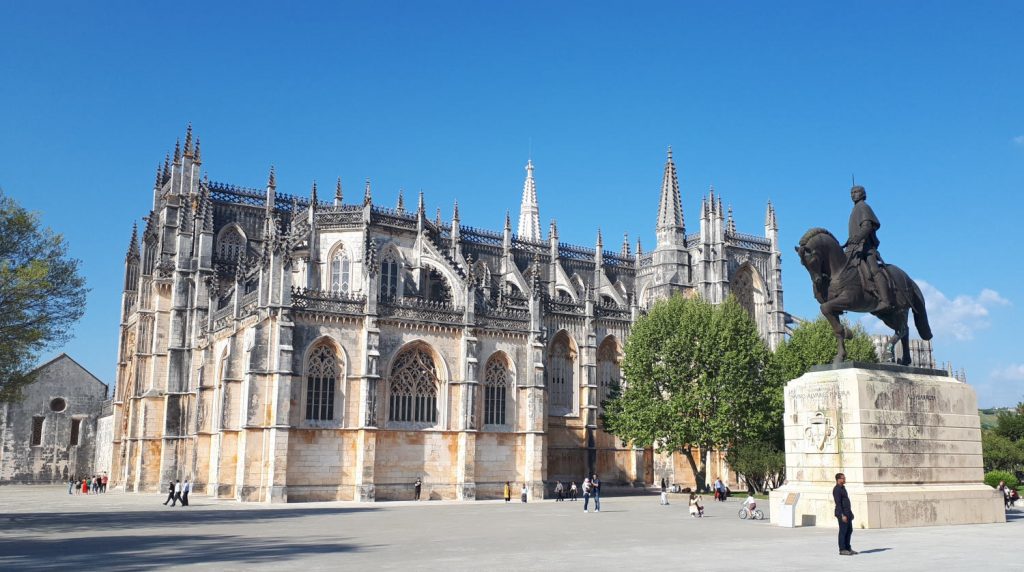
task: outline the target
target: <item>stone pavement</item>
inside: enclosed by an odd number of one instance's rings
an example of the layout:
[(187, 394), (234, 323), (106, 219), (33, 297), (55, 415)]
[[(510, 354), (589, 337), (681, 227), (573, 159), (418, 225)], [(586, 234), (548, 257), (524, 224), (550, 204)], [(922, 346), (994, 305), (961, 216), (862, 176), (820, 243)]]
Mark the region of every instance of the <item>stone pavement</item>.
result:
[(838, 556), (834, 528), (780, 529), (764, 521), (740, 521), (736, 515), (741, 501), (736, 497), (723, 504), (708, 500), (706, 519), (688, 518), (683, 495), (671, 495), (672, 506), (660, 507), (657, 496), (606, 497), (600, 513), (583, 514), (582, 503), (544, 501), (526, 504), (491, 501), (464, 503), (434, 501), (363, 504), (347, 502), (263, 505), (216, 501), (197, 494), (189, 508), (161, 507), (165, 495), (112, 493), (96, 496), (67, 496), (65, 487), (0, 486), (0, 570), (123, 570), (214, 567), (225, 570), (594, 570), (743, 570), (868, 570), (872, 572), (920, 570), (1021, 569), (1020, 540), (1024, 531), (1024, 511), (1012, 511), (1006, 524), (854, 531), (853, 547), (863, 553), (853, 557)]

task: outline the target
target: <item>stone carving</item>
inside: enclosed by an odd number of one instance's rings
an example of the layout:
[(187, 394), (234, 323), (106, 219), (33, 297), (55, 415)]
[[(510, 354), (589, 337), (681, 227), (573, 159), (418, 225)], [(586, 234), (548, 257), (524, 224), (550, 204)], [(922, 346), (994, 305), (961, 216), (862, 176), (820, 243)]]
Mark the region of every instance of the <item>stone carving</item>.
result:
[[(880, 226), (864, 200), (866, 196), (862, 187), (856, 186), (850, 191), (856, 203), (850, 221), (851, 235), (846, 244), (847, 253), (830, 232), (821, 228), (812, 228), (804, 234), (795, 250), (811, 277), (815, 298), (819, 301), (821, 312), (831, 324), (839, 346), (833, 363), (842, 363), (846, 357), (845, 342), (852, 334), (841, 324), (840, 317), (846, 311), (871, 313), (895, 331), (887, 344), (891, 347), (901, 340), (903, 349), (897, 363), (905, 366), (911, 363), (908, 320), (909, 314), (913, 310), (915, 325), (922, 339), (929, 340), (932, 336), (927, 317), (924, 297), (916, 283), (901, 269), (894, 265), (884, 265), (884, 274), (876, 249), (878, 242), (875, 232)], [(886, 275), (888, 280), (875, 278)]]
[(824, 451), (826, 446), (829, 442), (834, 441), (835, 427), (831, 424), (831, 420), (819, 411), (810, 419), (808, 425), (804, 428), (805, 439), (819, 452)]

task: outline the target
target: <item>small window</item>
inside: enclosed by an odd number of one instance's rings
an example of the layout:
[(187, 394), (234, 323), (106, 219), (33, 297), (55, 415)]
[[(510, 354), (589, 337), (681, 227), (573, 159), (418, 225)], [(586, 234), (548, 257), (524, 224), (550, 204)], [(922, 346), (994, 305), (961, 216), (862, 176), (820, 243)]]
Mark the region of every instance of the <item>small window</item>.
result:
[(54, 398), (49, 405), (51, 411), (56, 412), (63, 412), (67, 407), (67, 403), (65, 399), (61, 398)]
[(39, 446), (42, 444), (42, 440), (44, 417), (40, 416), (35, 416), (33, 419), (31, 442), (31, 446)]
[(71, 430), (69, 444), (71, 446), (76, 446), (80, 445), (80, 433), (81, 419), (73, 419), (71, 423)]

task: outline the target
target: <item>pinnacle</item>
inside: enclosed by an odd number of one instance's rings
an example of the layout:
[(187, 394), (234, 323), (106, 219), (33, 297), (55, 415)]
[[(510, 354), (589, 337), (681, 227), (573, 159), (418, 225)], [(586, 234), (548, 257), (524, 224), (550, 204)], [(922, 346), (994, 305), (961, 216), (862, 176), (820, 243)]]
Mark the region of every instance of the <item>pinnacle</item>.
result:
[(397, 199), (396, 211), (400, 213), (404, 213), (405, 209), (404, 200), (404, 189), (400, 188)]
[(176, 142), (174, 151), (173, 162), (175, 165), (180, 164), (181, 159), (182, 155), (181, 156), (181, 151), (180, 138)]
[(275, 169), (273, 165), (271, 165), (270, 168), (267, 186), (272, 189), (276, 188), (276, 180)]
[(367, 178), (366, 181), (364, 193), (364, 206), (372, 203), (372, 199), (371, 184), (370, 178)]
[(194, 155), (193, 159), (196, 164), (201, 164), (200, 140), (197, 136), (194, 149)]
[(454, 206), (453, 221), (458, 221), (460, 217), (459, 216), (459, 208), (457, 198), (454, 202)]
[(312, 183), (311, 196), (310, 205), (314, 208), (316, 207), (318, 202), (317, 191), (317, 184), (315, 180)]
[(342, 190), (342, 186), (341, 177), (339, 176), (337, 180), (334, 199), (336, 204), (341, 205), (343, 197)]
[(193, 135), (191, 122), (189, 122), (187, 126), (186, 132), (186, 136), (184, 148), (184, 156), (189, 157), (192, 155), (192, 139)]

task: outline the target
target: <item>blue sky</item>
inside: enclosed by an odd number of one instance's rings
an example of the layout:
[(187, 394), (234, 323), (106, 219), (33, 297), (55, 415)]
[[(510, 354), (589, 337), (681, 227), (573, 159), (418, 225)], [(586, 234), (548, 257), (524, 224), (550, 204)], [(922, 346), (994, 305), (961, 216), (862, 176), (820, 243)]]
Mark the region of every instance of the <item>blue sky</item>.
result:
[(276, 164), (280, 191), (305, 194), (314, 178), (329, 187), (341, 175), (349, 198), (371, 177), (376, 201), (392, 205), (400, 187), (409, 195), (424, 189), (429, 213), (440, 205), (447, 219), (457, 198), (464, 224), (499, 229), (506, 209), (517, 211), (527, 157), (533, 151), (542, 222), (557, 217), (562, 241), (592, 245), (600, 224), (607, 244), (618, 245), (624, 231), (651, 247), (665, 147), (673, 146), (689, 231), (697, 230), (700, 197), (712, 183), (734, 209), (740, 231), (761, 234), (767, 199), (778, 207), (787, 311), (809, 318), (818, 311), (792, 247), (807, 228), (822, 225), (845, 237), (851, 172), (866, 189), (881, 222), (881, 253), (925, 284), (938, 359), (965, 368), (983, 407), (1024, 401), (1024, 357), (1017, 333), (1024, 304), (1020, 264), (1024, 153), (1024, 3), (1008, 2), (857, 2), (561, 3), (499, 2), (309, 3), (285, 8), (283, 3), (7, 3), (0, 10), (0, 187), (66, 236), (93, 289), (75, 339), (63, 348), (105, 381), (113, 379), (123, 258), (132, 223), (149, 209), (154, 169), (190, 120), (203, 143), (204, 167), (213, 180), (255, 187), (264, 184), (269, 164)]

